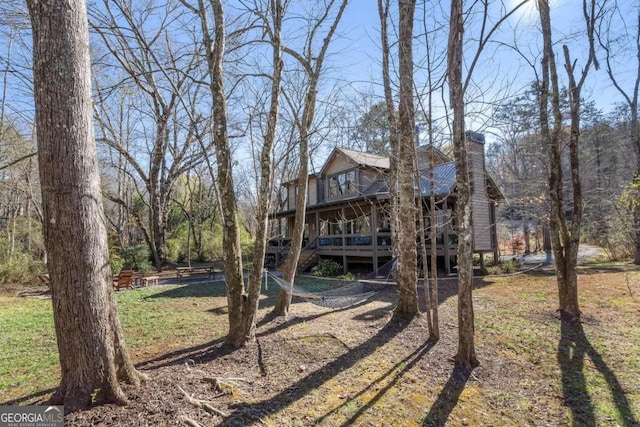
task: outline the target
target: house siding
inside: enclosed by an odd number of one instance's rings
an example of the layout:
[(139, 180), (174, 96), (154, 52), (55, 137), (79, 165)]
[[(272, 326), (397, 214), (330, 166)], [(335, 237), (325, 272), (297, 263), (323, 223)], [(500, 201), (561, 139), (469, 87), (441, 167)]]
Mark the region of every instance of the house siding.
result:
[[(371, 264), (374, 270), (383, 263), (391, 259), (390, 231), (389, 222), (386, 218), (389, 212), (386, 181), (388, 170), (378, 156), (335, 149), (319, 173), (309, 176), (308, 208), (306, 219), (309, 243), (317, 255), (342, 261), (346, 272), (349, 267), (364, 263)], [(495, 250), (495, 206), (489, 196), (488, 186), (491, 181), (485, 171), (484, 139), (481, 134), (470, 133), (468, 137), (472, 185), (471, 204), (474, 227), (474, 252), (489, 252)], [(443, 162), (448, 158), (438, 152), (436, 157), (441, 160), (435, 171), (437, 194), (446, 198), (438, 211), (439, 235), (435, 242), (439, 265), (443, 261), (445, 270), (449, 273), (452, 260), (456, 257), (456, 245), (455, 226), (448, 221), (455, 206), (455, 168), (452, 162)], [(273, 265), (279, 265), (286, 256), (290, 238), (288, 234), (286, 239), (279, 236), (269, 243), (268, 254)], [(286, 221), (288, 232), (293, 228), (295, 205), (295, 181), (287, 184), (288, 209), (276, 218)], [(351, 181), (357, 186), (357, 191), (340, 192), (340, 196), (329, 197), (331, 176), (341, 180), (341, 187)], [(428, 195), (430, 188), (424, 180), (420, 185), (421, 191)], [(355, 175), (344, 177), (335, 176), (350, 171), (355, 171)]]
[(295, 183), (293, 184), (289, 184), (287, 188), (287, 203), (288, 209), (295, 209), (296, 205), (295, 189), (297, 185)]
[(308, 187), (308, 197), (307, 202), (308, 206), (313, 206), (317, 204), (318, 202), (318, 186), (317, 182), (318, 182), (317, 178), (315, 176), (309, 178)]
[(490, 202), (487, 191), (487, 182), (485, 172), (484, 144), (469, 138), (470, 157), (472, 173), (473, 191), (471, 199), (474, 231), (474, 251), (489, 251), (493, 250), (492, 239), (492, 232), (491, 209)]
[(325, 172), (325, 176), (327, 176), (350, 169), (354, 168), (355, 165), (352, 162), (352, 161), (342, 154), (337, 151), (331, 163), (326, 167)]

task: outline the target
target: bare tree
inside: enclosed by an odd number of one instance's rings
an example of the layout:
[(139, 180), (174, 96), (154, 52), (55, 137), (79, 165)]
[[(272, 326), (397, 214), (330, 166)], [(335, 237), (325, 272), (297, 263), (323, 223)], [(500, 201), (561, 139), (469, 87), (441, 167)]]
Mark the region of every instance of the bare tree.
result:
[(475, 351), (474, 338), (474, 318), (472, 298), (472, 277), (473, 273), (472, 254), (473, 248), (472, 241), (473, 231), (472, 226), (469, 158), (466, 142), (464, 119), (464, 95), (462, 75), (463, 31), (464, 32), (462, 0), (452, 0), (451, 7), (448, 49), (448, 77), (451, 108), (453, 112), (452, 129), (452, 135), (456, 168), (456, 187), (457, 191), (456, 210), (458, 241), (457, 255), (458, 259), (458, 326), (459, 332), (458, 351), (455, 357), (457, 363), (468, 369), (474, 367), (479, 364)]
[[(634, 180), (633, 184), (637, 186), (640, 179), (640, 119), (638, 106), (640, 93), (640, 8), (637, 4), (630, 9), (621, 10), (617, 1), (612, 1), (612, 6), (607, 18), (600, 21), (597, 34), (599, 43), (605, 55), (605, 70), (613, 85), (623, 98), (625, 106), (629, 109), (630, 123), (628, 130), (628, 136), (635, 152), (636, 163)], [(640, 266), (640, 204), (636, 203), (633, 206), (633, 226), (635, 237), (634, 263)], [(624, 77), (617, 73), (616, 64), (626, 63), (632, 56), (636, 74), (631, 78)], [(624, 61), (616, 61), (616, 55), (624, 56)], [(626, 25), (626, 19), (633, 19), (633, 25)], [(617, 29), (623, 30), (624, 34), (616, 34)], [(631, 27), (635, 31), (628, 31)]]
[[(580, 315), (577, 284), (577, 258), (581, 232), (583, 208), (582, 199), (582, 189), (580, 179), (579, 156), (581, 90), (591, 67), (595, 63), (594, 30), (598, 17), (595, 0), (583, 0), (583, 11), (589, 48), (587, 60), (578, 81), (575, 77), (575, 63), (571, 60), (568, 45), (563, 45), (565, 64), (569, 82), (570, 117), (571, 121), (568, 147), (571, 172), (571, 180), (573, 211), (570, 224), (566, 216), (567, 207), (564, 198), (564, 192), (562, 164), (562, 116), (560, 108), (560, 93), (555, 56), (553, 50), (550, 10), (548, 0), (538, 0), (544, 47), (542, 63), (542, 80), (540, 102), (540, 120), (543, 143), (546, 147), (549, 165), (550, 233), (555, 262), (559, 295), (559, 308), (562, 315), (572, 318)], [(548, 116), (549, 94), (551, 95), (550, 105), (553, 112), (553, 129)]]
[(85, 2), (81, 0), (69, 3), (28, 1), (33, 31), (33, 58), (39, 167), (43, 192), (45, 238), (49, 258), (54, 318), (62, 375), (60, 385), (51, 402), (64, 404), (67, 411), (75, 411), (102, 402), (126, 403), (126, 398), (117, 380), (138, 384), (140, 380), (127, 352), (115, 302), (109, 265), (108, 246), (100, 189), (100, 179), (93, 131), (90, 75), (89, 40)]
[[(428, 146), (431, 153), (429, 161), (429, 184), (430, 188), (428, 202), (428, 227), (425, 223), (425, 212), (426, 202), (421, 192), (420, 232), (423, 264), (425, 301), (429, 332), (429, 339), (438, 340), (440, 335), (438, 306), (439, 302), (438, 287), (437, 247), (436, 242), (438, 229), (437, 218), (437, 211), (442, 200), (438, 200), (435, 190), (436, 186), (435, 173), (436, 157), (433, 153), (438, 149), (436, 145), (435, 124), (437, 120), (434, 113), (434, 96), (439, 92), (443, 92), (446, 73), (438, 73), (444, 64), (446, 68), (446, 49), (437, 49), (438, 43), (437, 39), (438, 35), (443, 33), (437, 21), (433, 23), (433, 30), (428, 23), (428, 17), (433, 15), (433, 11), (425, 6), (422, 10), (423, 38), (423, 44), (425, 53), (423, 59), (417, 64), (417, 68), (426, 74), (426, 80), (424, 84), (424, 90), (426, 94), (418, 93), (418, 104), (426, 123)], [(428, 230), (431, 245), (430, 254), (427, 254), (426, 245), (426, 234)], [(421, 180), (425, 178), (420, 168), (420, 163), (418, 159), (418, 179)], [(430, 268), (427, 272), (427, 263), (430, 263)]]
[[(98, 87), (98, 118), (101, 134), (99, 139), (121, 155), (128, 167), (127, 173), (133, 173), (141, 182), (144, 189), (137, 190), (148, 206), (148, 218), (137, 218), (151, 252), (156, 269), (160, 269), (165, 261), (167, 217), (172, 194), (177, 178), (201, 162), (203, 153), (198, 146), (198, 133), (202, 132), (206, 121), (198, 111), (200, 99), (201, 54), (199, 42), (185, 43), (172, 34), (178, 31), (177, 17), (182, 9), (172, 2), (167, 3), (161, 13), (156, 12), (151, 5), (143, 3), (140, 8), (129, 0), (106, 1), (103, 8), (93, 8), (91, 15), (92, 28), (99, 36), (109, 55), (103, 55), (98, 63), (102, 67), (116, 71), (115, 75), (125, 74), (123, 78), (111, 87)], [(153, 130), (147, 139), (139, 142), (137, 154), (133, 142), (121, 139), (120, 125), (116, 118), (109, 116), (110, 110), (106, 104), (113, 88), (123, 88), (126, 83), (128, 91), (137, 91), (145, 97), (151, 109), (150, 113), (141, 114), (140, 122), (144, 124), (146, 115), (151, 115)], [(112, 196), (114, 202), (128, 207), (129, 213), (133, 213), (127, 202)], [(143, 135), (147, 132), (142, 125), (137, 131)]]
[(412, 318), (419, 313), (417, 291), (417, 271), (416, 228), (417, 212), (414, 184), (416, 176), (415, 119), (413, 68), (413, 26), (416, 1), (412, 0), (399, 0), (399, 21), (398, 50), (399, 76), (399, 102), (398, 106), (399, 134), (396, 150), (391, 149), (397, 156), (394, 160), (397, 169), (396, 176), (397, 181), (390, 184), (396, 187), (398, 192), (398, 222), (401, 226), (397, 232), (398, 236), (397, 285), (400, 293), (398, 303), (394, 314)]
[[(283, 51), (292, 57), (303, 67), (307, 80), (306, 92), (302, 109), (301, 115), (294, 118), (299, 141), (299, 157), (300, 167), (298, 173), (298, 188), (296, 204), (296, 211), (289, 255), (285, 262), (283, 279), (289, 283), (293, 283), (298, 262), (302, 248), (304, 230), (308, 184), (309, 143), (311, 138), (311, 132), (315, 117), (318, 87), (323, 70), (324, 63), (332, 38), (336, 31), (349, 0), (329, 0), (320, 12), (320, 16), (312, 23), (307, 35), (302, 53), (289, 47), (283, 47)], [(283, 289), (273, 310), (273, 314), (287, 317), (291, 301), (292, 294)], [(317, 37), (321, 37), (320, 31), (326, 24), (336, 7), (337, 11), (323, 40), (318, 52), (314, 52), (314, 47), (317, 43)]]
[(209, 6), (213, 22), (213, 31), (211, 33), (209, 11), (204, 0), (198, 0), (198, 6), (194, 7), (185, 2), (182, 3), (198, 16), (201, 26), (201, 31), (207, 59), (210, 88), (213, 104), (213, 122), (212, 137), (216, 155), (218, 192), (220, 201), (223, 233), (223, 246), (225, 279), (227, 287), (227, 298), (229, 310), (229, 331), (225, 341), (235, 347), (240, 347), (247, 342), (243, 318), (243, 309), (247, 299), (244, 293), (244, 288), (240, 239), (240, 226), (233, 176), (233, 162), (228, 130), (227, 114), (227, 97), (225, 91), (223, 62), (225, 53), (226, 34), (224, 10), (221, 0), (210, 0)]
[(270, 98), (265, 132), (259, 157), (259, 172), (257, 206), (256, 233), (254, 242), (253, 263), (249, 277), (247, 306), (243, 318), (243, 330), (247, 339), (253, 339), (255, 335), (256, 316), (258, 308), (258, 304), (269, 230), (268, 226), (270, 209), (272, 205), (274, 176), (273, 177), (273, 154), (278, 122), (281, 87), (284, 64), (282, 56), (282, 43), (281, 36), (283, 20), (288, 2), (283, 2), (279, 0), (270, 0), (266, 3), (261, 5), (256, 4), (252, 11), (258, 18), (272, 50), (272, 72), (270, 76)]
[(456, 187), (457, 191), (456, 210), (456, 222), (458, 237), (457, 257), (458, 261), (458, 327), (459, 331), (458, 350), (455, 358), (457, 363), (468, 369), (479, 365), (475, 350), (474, 337), (474, 318), (472, 294), (473, 280), (473, 229), (472, 214), (473, 202), (471, 190), (471, 176), (469, 149), (465, 131), (465, 95), (472, 81), (473, 73), (483, 52), (495, 33), (506, 20), (529, 0), (524, 0), (510, 9), (503, 9), (503, 13), (494, 23), (490, 24), (489, 2), (482, 2), (480, 31), (476, 41), (477, 45), (467, 68), (467, 74), (463, 81), (462, 75), (464, 20), (462, 0), (453, 0), (451, 6), (448, 48), (448, 65), (447, 70), (451, 108), (453, 112), (452, 129), (452, 136), (456, 169)]

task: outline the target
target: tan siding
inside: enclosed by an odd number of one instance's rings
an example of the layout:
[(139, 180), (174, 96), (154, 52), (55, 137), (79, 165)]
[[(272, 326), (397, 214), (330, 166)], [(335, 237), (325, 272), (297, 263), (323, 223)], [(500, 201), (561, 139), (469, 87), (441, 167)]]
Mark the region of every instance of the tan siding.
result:
[(355, 166), (352, 161), (345, 156), (337, 152), (331, 161), (327, 166), (325, 170), (325, 175), (327, 176), (349, 169), (353, 168)]
[(288, 208), (290, 209), (294, 209), (296, 204), (295, 195), (295, 189), (297, 185), (298, 184), (292, 183), (288, 185)]
[(486, 180), (484, 160), (484, 145), (473, 141), (469, 141), (473, 184), (472, 205), (472, 210), (474, 229), (474, 250), (479, 251), (488, 251), (492, 250), (491, 233), (490, 203), (486, 188), (487, 184)]
[(308, 206), (313, 206), (317, 204), (318, 203), (317, 190), (318, 192), (317, 185), (317, 178), (312, 176), (309, 180), (308, 187), (308, 201), (307, 199)]

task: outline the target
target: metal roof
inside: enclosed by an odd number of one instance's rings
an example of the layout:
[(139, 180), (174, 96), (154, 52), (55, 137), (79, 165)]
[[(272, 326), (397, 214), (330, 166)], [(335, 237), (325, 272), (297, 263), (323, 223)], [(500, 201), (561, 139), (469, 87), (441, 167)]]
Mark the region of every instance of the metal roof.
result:
[[(449, 163), (439, 164), (434, 167), (434, 173), (435, 195), (439, 196), (453, 194), (456, 184), (456, 171), (454, 162)], [(430, 175), (429, 168), (424, 168), (420, 170), (420, 189), (423, 195), (429, 195), (431, 191)]]

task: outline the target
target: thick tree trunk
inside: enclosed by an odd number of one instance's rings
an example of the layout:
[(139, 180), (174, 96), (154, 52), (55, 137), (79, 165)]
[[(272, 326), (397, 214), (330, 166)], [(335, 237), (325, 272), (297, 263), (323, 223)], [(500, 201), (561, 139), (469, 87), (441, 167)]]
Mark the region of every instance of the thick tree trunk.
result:
[(451, 0), (450, 28), (448, 46), (448, 72), (450, 99), (453, 112), (453, 133), (454, 153), (456, 169), (456, 187), (457, 191), (456, 208), (456, 215), (458, 239), (457, 255), (458, 263), (458, 328), (459, 332), (458, 349), (455, 359), (457, 363), (467, 369), (473, 368), (479, 364), (475, 351), (474, 336), (474, 316), (472, 296), (473, 272), (472, 254), (473, 250), (473, 229), (471, 211), (471, 195), (468, 144), (466, 140), (464, 126), (464, 105), (462, 79), (463, 16), (462, 11), (462, 0)]
[(224, 271), (227, 290), (228, 313), (229, 319), (229, 331), (224, 341), (236, 348), (243, 346), (246, 342), (245, 329), (243, 323), (243, 313), (247, 297), (244, 292), (244, 288), (240, 239), (240, 227), (232, 173), (232, 153), (229, 142), (227, 123), (227, 106), (224, 86), (223, 63), (225, 43), (225, 27), (224, 12), (221, 0), (211, 0), (214, 24), (213, 39), (211, 37), (204, 2), (200, 0), (198, 11), (206, 49), (210, 80), (210, 88), (213, 100), (213, 128), (212, 135), (215, 148), (218, 171), (217, 175), (223, 236)]
[(416, 0), (399, 0), (399, 31), (398, 48), (400, 85), (399, 90), (399, 106), (398, 111), (400, 128), (397, 153), (398, 157), (395, 161), (397, 168), (397, 185), (393, 183), (398, 189), (398, 201), (399, 205), (397, 223), (401, 225), (397, 231), (398, 237), (397, 285), (399, 292), (399, 300), (394, 314), (406, 317), (413, 317), (419, 313), (417, 290), (417, 279), (416, 218), (417, 213), (414, 184), (416, 175), (415, 170), (416, 161), (415, 142), (415, 112), (413, 100), (413, 58), (412, 51), (414, 15)]
[(166, 224), (164, 216), (162, 203), (161, 203), (159, 194), (155, 193), (151, 195), (150, 206), (150, 216), (151, 222), (150, 226), (153, 237), (153, 246), (152, 255), (154, 259), (154, 265), (157, 271), (161, 271), (162, 265), (165, 260), (165, 253), (164, 253), (166, 229)]
[(51, 281), (54, 318), (61, 368), (61, 384), (51, 400), (65, 405), (65, 410), (74, 411), (102, 402), (124, 403), (126, 399), (118, 383), (118, 378), (137, 385), (139, 378), (126, 351), (113, 292), (109, 262), (107, 235), (101, 197), (100, 178), (93, 132), (88, 27), (84, 0), (43, 2), (32, 0), (28, 2), (33, 30), (34, 56), (34, 84), (39, 164), (44, 213), (44, 233)]

